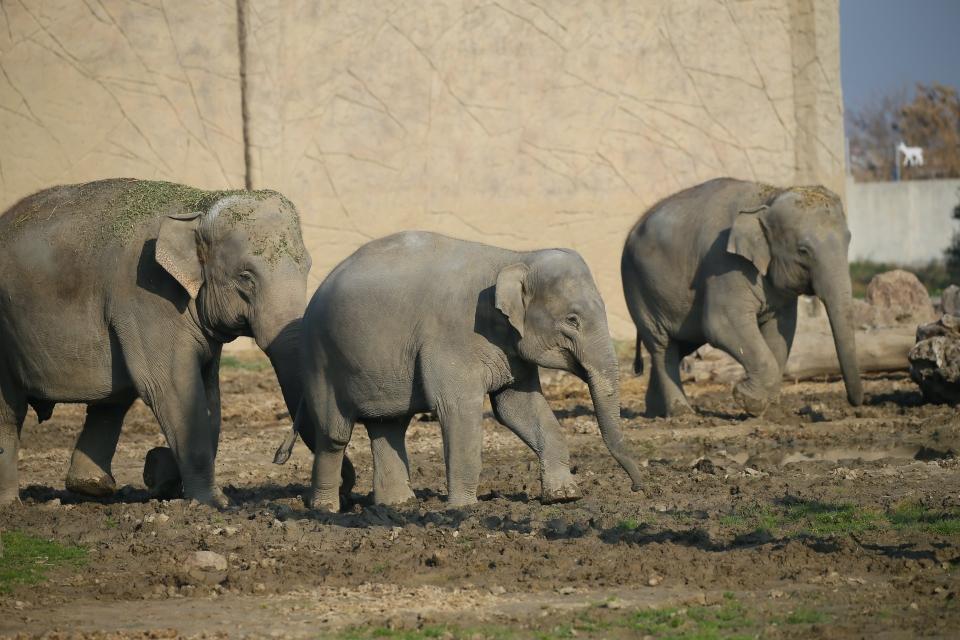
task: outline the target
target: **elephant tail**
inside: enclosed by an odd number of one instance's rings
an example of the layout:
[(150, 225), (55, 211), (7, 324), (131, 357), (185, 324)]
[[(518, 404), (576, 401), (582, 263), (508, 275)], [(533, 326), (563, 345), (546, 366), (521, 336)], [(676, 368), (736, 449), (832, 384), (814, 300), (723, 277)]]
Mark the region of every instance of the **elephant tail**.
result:
[(292, 454), (292, 450), (296, 442), (299, 431), (300, 423), (305, 413), (302, 400), (301, 401), (291, 430), (276, 451), (273, 462), (275, 464), (281, 465), (287, 462)]
[(644, 370), (644, 366), (642, 352), (642, 343), (638, 332), (636, 342), (636, 346), (634, 362), (634, 372), (638, 375), (642, 375)]

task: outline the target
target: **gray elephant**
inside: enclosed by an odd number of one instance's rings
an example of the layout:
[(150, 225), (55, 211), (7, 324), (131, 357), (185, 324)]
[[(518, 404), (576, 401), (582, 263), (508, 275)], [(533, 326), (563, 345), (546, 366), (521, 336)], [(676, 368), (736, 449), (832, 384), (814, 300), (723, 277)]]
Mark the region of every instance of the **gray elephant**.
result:
[[(555, 417), (542, 394), (537, 366), (572, 371), (589, 385), (603, 440), (638, 490), (641, 473), (626, 451), (620, 426), (619, 371), (600, 294), (582, 257), (568, 249), (517, 252), (424, 232), (405, 232), (368, 243), (334, 269), (317, 290), (304, 314), (304, 403), (296, 419), (310, 422), (317, 432), (311, 503), (315, 508), (338, 509), (339, 468), (355, 422), (363, 422), (370, 436), (374, 463), (373, 491), (375, 503), (399, 503), (412, 498), (404, 439), (411, 416), (417, 412), (436, 411), (441, 423), (449, 505), (462, 506), (476, 502), (481, 462), (483, 398), (489, 394), (495, 416), (539, 456), (544, 502), (577, 499), (581, 493), (570, 471), (569, 453)], [(296, 436), (294, 431), (278, 452), (278, 462), (288, 456)], [(311, 426), (304, 424), (297, 427), (302, 434)]]
[(86, 403), (88, 412), (66, 476), (68, 489), (90, 495), (107, 495), (115, 489), (111, 463), (125, 414), (138, 396), (153, 410), (179, 467), (185, 497), (221, 506), (227, 501), (214, 480), (214, 461), (220, 432), (219, 364), (222, 344), (242, 335), (252, 336), (271, 359), (288, 406), (295, 410), (300, 401), (299, 334), (310, 258), (304, 248), (295, 206), (276, 192), (208, 192), (170, 183), (117, 179), (53, 188), (22, 199), (0, 218), (0, 505), (18, 499), (17, 461), (20, 430), (29, 404), (43, 421), (58, 402)]
[(691, 408), (681, 386), (679, 361), (706, 342), (725, 351), (743, 365), (747, 376), (735, 386), (735, 396), (746, 411), (759, 416), (779, 392), (782, 375), (796, 330), (798, 295), (817, 295), (826, 306), (849, 402), (858, 406), (863, 399), (856, 353), (847, 252), (850, 238), (839, 197), (821, 186), (778, 188), (722, 177), (682, 191), (655, 204), (630, 231), (622, 254), (621, 271), (627, 306), (637, 329), (636, 371), (642, 372), (641, 343), (649, 350), (652, 366), (646, 400), (647, 414), (658, 416), (681, 413)]

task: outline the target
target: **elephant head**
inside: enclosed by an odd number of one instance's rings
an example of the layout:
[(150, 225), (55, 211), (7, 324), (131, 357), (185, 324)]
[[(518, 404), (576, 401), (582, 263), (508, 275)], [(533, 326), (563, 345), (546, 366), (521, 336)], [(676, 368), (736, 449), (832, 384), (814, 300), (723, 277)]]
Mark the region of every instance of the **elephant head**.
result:
[(854, 325), (852, 318), (852, 290), (847, 257), (850, 237), (839, 197), (822, 186), (792, 188), (774, 192), (765, 203), (738, 213), (730, 232), (726, 250), (749, 259), (760, 273), (775, 289), (797, 295), (817, 295), (824, 303), (830, 322), (840, 366), (849, 402), (856, 406), (862, 404), (863, 396), (856, 353)]
[(564, 370), (575, 374), (588, 384), (603, 439), (610, 452), (632, 479), (634, 491), (640, 488), (640, 474), (637, 465), (625, 449), (620, 422), (619, 365), (608, 329), (604, 304), (587, 266), (578, 254), (563, 250), (550, 250), (536, 253), (531, 261), (508, 266), (499, 271), (495, 289), (495, 305), (507, 318), (519, 337), (516, 343), (517, 352), (522, 359), (539, 366)]
[(311, 260), (304, 247), (297, 212), (292, 203), (275, 191), (256, 191), (222, 196), (204, 211), (164, 217), (161, 222), (155, 253), (157, 262), (181, 284), (195, 304), (200, 325), (207, 334), (222, 342), (241, 336), (252, 337), (271, 360), (290, 414), (294, 416), (302, 393), (299, 366), (300, 324), (305, 305), (306, 283)]

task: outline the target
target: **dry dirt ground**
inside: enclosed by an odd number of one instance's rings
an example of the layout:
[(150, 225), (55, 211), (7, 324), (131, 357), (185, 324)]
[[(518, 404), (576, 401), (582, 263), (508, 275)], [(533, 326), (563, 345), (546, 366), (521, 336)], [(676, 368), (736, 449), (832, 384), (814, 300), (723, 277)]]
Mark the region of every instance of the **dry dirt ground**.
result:
[[(369, 505), (371, 455), (361, 426), (349, 447), (359, 475), (352, 506), (338, 515), (307, 510), (299, 498), (309, 480), (310, 456), (301, 443), (287, 466), (271, 465), (272, 453), (289, 426), (272, 372), (253, 360), (236, 362), (222, 373), (224, 425), (218, 462), (219, 480), (236, 506), (221, 512), (190, 502), (149, 500), (141, 476), (144, 453), (163, 442), (152, 416), (139, 404), (127, 419), (113, 471), (122, 490), (109, 501), (82, 500), (62, 490), (68, 458), (82, 419), (81, 407), (59, 406), (50, 422), (25, 425), (20, 466), (23, 504), (0, 510), (8, 557), (28, 541), (37, 546), (14, 566), (0, 559), (0, 634), (59, 637), (257, 636), (358, 638), (749, 637), (956, 637), (960, 630), (960, 460), (960, 418), (952, 407), (924, 405), (914, 385), (906, 378), (873, 378), (866, 381), (867, 405), (849, 408), (840, 383), (786, 384), (780, 404), (759, 420), (739, 415), (727, 387), (688, 385), (699, 415), (667, 420), (641, 418), (644, 381), (625, 373), (623, 398), (626, 438), (644, 466), (645, 490), (635, 493), (600, 441), (585, 385), (565, 375), (545, 374), (545, 387), (568, 440), (584, 497), (573, 504), (541, 505), (536, 459), (514, 436), (486, 415), (481, 501), (474, 509), (447, 510), (439, 426), (426, 416), (413, 424), (407, 436), (418, 503), (391, 509)], [(184, 560), (199, 549), (217, 552), (229, 561), (224, 581), (185, 574)]]

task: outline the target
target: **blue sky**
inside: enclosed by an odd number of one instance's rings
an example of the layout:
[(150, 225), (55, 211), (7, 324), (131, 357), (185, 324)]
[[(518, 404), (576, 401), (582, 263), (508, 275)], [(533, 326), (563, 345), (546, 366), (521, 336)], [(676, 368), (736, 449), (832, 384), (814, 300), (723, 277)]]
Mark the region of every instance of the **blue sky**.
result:
[(930, 83), (935, 81), (960, 88), (960, 0), (840, 0), (841, 52), (842, 83), (846, 108), (856, 110), (876, 98), (904, 87), (911, 91), (916, 82)]

